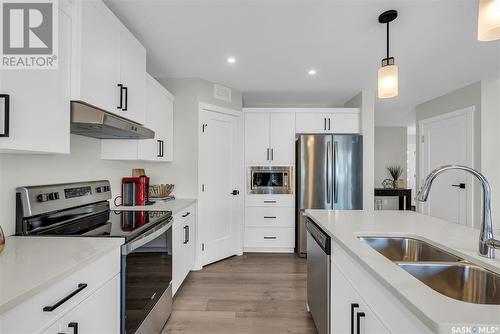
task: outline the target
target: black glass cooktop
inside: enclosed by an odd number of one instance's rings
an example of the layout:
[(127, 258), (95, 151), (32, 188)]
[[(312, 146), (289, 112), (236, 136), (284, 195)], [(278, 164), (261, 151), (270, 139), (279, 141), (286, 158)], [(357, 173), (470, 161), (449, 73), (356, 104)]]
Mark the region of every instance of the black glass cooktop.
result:
[(101, 237), (120, 237), (124, 238), (128, 241), (133, 239), (147, 230), (171, 218), (171, 211), (115, 211), (107, 210), (102, 212), (84, 215), (80, 219), (78, 214), (74, 214), (68, 222), (68, 216), (60, 217), (60, 222), (53, 217), (50, 221), (33, 219), (29, 223), (32, 229), (31, 235), (48, 236), (78, 236)]

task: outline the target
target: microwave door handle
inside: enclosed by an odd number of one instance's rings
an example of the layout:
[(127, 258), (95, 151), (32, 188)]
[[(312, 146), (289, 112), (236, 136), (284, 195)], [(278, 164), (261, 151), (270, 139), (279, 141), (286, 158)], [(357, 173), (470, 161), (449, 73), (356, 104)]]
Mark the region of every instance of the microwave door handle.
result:
[(172, 227), (170, 223), (171, 219), (167, 220), (166, 222), (160, 224), (160, 225), (149, 232), (147, 232), (133, 241), (122, 246), (121, 251), (122, 255), (127, 255), (149, 242), (157, 238), (163, 234)]

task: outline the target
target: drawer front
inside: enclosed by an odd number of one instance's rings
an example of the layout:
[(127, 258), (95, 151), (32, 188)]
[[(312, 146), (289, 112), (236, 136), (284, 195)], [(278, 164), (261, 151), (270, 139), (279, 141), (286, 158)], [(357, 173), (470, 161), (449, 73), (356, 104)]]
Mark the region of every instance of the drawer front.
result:
[(245, 226), (250, 227), (293, 227), (295, 226), (294, 215), (294, 209), (285, 207), (249, 207), (245, 209)]
[(196, 213), (196, 208), (195, 204), (193, 204), (189, 206), (173, 215), (173, 223), (174, 227), (181, 225), (186, 223), (188, 219), (191, 219)]
[[(2, 331), (9, 333), (38, 333), (45, 329), (95, 291), (106, 282), (120, 272), (120, 249), (117, 248), (81, 269), (37, 294), (14, 308), (1, 315)], [(51, 312), (43, 311), (44, 307), (48, 306), (52, 306), (72, 293), (76, 291), (81, 283), (88, 285)]]
[(250, 247), (267, 248), (293, 248), (295, 241), (295, 228), (282, 228), (246, 227), (245, 229), (244, 246), (250, 248)]
[(294, 202), (294, 195), (247, 195), (245, 199), (245, 203), (247, 207), (294, 207), (295, 203)]

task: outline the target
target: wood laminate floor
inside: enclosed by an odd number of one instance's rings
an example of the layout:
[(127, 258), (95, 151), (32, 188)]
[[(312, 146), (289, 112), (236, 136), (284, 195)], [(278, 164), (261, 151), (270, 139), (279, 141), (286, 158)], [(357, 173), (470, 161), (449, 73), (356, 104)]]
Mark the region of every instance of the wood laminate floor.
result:
[(229, 333), (248, 334), (252, 333), (265, 334), (317, 334), (311, 317), (306, 308), (306, 260), (292, 254), (276, 254), (246, 253), (242, 256), (234, 257), (206, 266), (200, 271), (191, 272), (175, 297), (172, 314), (162, 333), (211, 334), (224, 334)]

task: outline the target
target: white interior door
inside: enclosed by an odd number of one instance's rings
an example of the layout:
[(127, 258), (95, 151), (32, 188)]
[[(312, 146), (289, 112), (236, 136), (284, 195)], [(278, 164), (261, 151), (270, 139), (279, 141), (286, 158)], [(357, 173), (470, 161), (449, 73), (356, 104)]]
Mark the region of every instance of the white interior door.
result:
[[(242, 175), (244, 171), (240, 146), (239, 129), (240, 116), (205, 110), (200, 113), (201, 126), (200, 143), (200, 155), (199, 170), (201, 189), (199, 206), (200, 212), (198, 221), (201, 232), (202, 251), (201, 256), (202, 266), (240, 253), (242, 248), (241, 228), (242, 224), (241, 206), (243, 193), (242, 184)], [(233, 190), (238, 190), (239, 194), (232, 195)]]
[[(473, 109), (469, 109), (450, 113), (445, 115), (425, 120), (420, 122), (421, 146), (421, 162), (420, 185), (432, 170), (442, 165), (457, 164), (473, 167), (473, 157), (472, 153), (473, 145)], [(427, 202), (422, 203), (421, 211), (426, 214), (463, 225), (472, 226), (472, 177), (462, 171), (448, 171), (437, 177), (434, 182)]]

